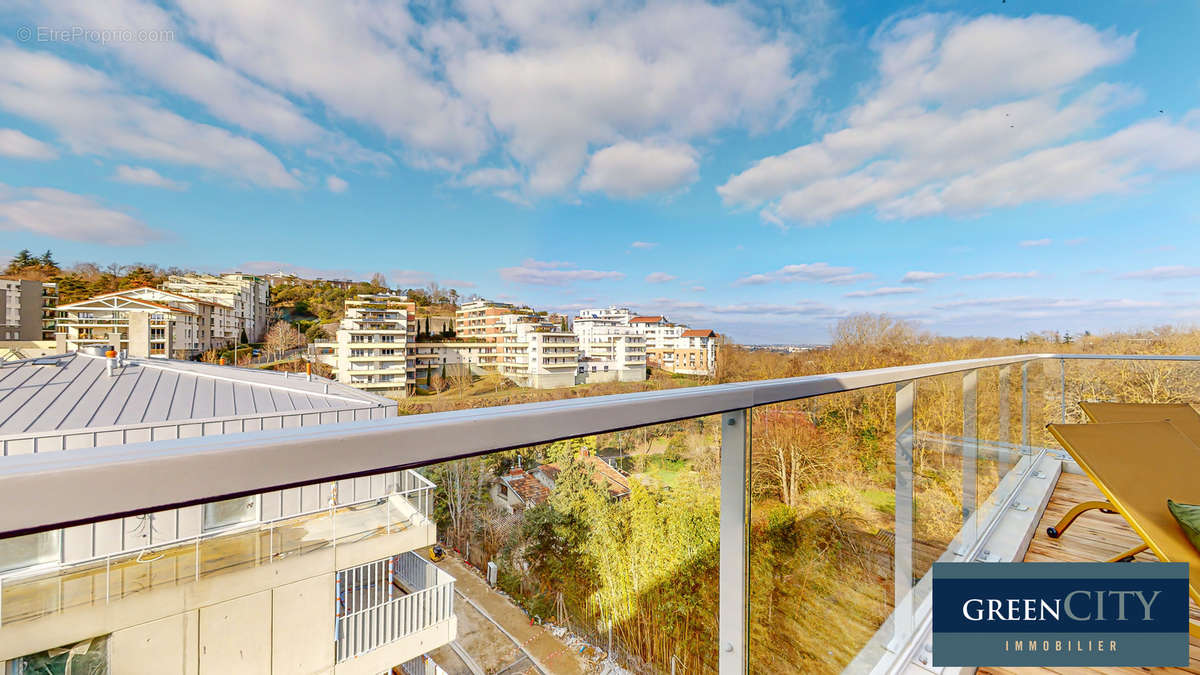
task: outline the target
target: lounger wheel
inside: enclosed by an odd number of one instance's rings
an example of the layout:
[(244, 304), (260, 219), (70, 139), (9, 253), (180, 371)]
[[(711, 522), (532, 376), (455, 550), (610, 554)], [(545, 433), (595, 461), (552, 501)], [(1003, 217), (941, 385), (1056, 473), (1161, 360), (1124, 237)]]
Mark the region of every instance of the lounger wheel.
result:
[(1049, 537), (1057, 539), (1061, 536), (1060, 532), (1056, 528), (1052, 526), (1046, 529), (1046, 532)]

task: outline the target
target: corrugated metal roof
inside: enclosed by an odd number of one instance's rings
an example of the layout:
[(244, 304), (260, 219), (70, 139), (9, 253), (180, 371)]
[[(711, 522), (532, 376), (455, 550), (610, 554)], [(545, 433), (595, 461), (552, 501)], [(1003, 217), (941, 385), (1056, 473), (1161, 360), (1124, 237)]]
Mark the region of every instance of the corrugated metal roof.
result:
[(251, 416), (275, 413), (318, 411), (395, 405), (391, 400), (321, 378), (293, 374), (285, 378), (284, 373), (163, 359), (125, 359), (109, 377), (105, 358), (82, 353), (73, 353), (0, 364), (0, 436), (148, 423)]

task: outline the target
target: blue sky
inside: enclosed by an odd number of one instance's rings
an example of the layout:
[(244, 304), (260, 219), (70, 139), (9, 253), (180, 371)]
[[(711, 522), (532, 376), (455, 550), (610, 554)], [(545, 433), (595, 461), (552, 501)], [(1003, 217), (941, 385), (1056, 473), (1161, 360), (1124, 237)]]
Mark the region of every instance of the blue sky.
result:
[(615, 303), (718, 329), (746, 342), (823, 342), (836, 319), (856, 311), (889, 312), (942, 334), (1013, 335), (1039, 330), (1094, 331), (1194, 323), (1200, 248), (1200, 61), (1191, 58), (1200, 5), (1168, 2), (788, 3), (788, 9), (754, 3), (538, 1), (248, 3), (240, 0), (183, 0), (178, 2), (7, 2), (0, 17), (0, 258), (23, 248), (54, 251), (61, 262), (147, 262), (206, 270), (290, 271), (306, 275), (366, 277), (380, 271), (395, 285), (438, 284), (558, 311)]

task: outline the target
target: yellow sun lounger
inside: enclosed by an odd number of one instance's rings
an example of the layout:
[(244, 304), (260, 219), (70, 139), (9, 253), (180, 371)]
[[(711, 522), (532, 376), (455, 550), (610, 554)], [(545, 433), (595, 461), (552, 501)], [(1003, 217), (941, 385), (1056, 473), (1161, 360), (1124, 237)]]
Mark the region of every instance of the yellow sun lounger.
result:
[[(1189, 591), (1193, 600), (1200, 604), (1200, 554), (1191, 544), (1171, 514), (1166, 503), (1168, 499), (1187, 504), (1200, 504), (1200, 448), (1169, 421), (1098, 423), (1074, 425), (1050, 424), (1048, 429), (1108, 499), (1111, 510), (1122, 515), (1145, 544), (1109, 562), (1134, 555), (1147, 547), (1162, 561), (1189, 563)], [(1192, 624), (1192, 635), (1200, 635), (1200, 627)]]
[[(1185, 436), (1200, 448), (1200, 414), (1188, 404), (1157, 404), (1089, 402), (1080, 402), (1080, 406), (1091, 422), (1102, 423), (1155, 421), (1168, 420)], [(1055, 526), (1047, 527), (1047, 534), (1052, 538), (1059, 538), (1081, 514), (1093, 510), (1099, 510), (1103, 513), (1110, 514), (1117, 513), (1108, 501), (1087, 501), (1079, 504), (1068, 511)], [(1138, 551), (1133, 552), (1117, 559), (1132, 558)]]

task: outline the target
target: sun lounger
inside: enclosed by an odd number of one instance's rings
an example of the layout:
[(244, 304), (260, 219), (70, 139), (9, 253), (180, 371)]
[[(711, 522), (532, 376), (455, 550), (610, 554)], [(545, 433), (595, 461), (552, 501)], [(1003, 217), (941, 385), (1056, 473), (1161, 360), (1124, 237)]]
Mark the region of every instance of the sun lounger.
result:
[[(1073, 425), (1051, 424), (1048, 429), (1108, 499), (1109, 510), (1121, 514), (1145, 544), (1111, 560), (1132, 559), (1133, 555), (1148, 548), (1162, 561), (1189, 563), (1189, 590), (1193, 600), (1200, 603), (1200, 555), (1187, 538), (1167, 507), (1168, 498), (1180, 503), (1200, 504), (1200, 447), (1179, 430), (1173, 421), (1097, 423)], [(1192, 634), (1200, 636), (1200, 627), (1192, 624)]]

